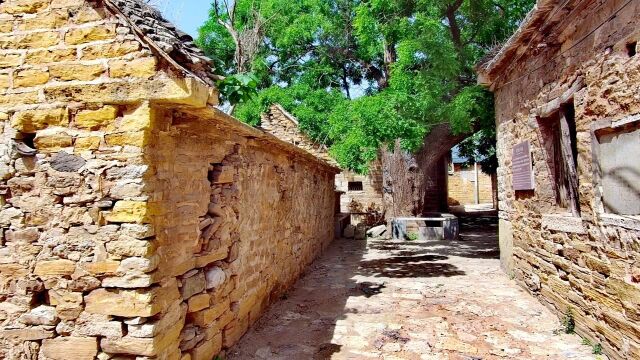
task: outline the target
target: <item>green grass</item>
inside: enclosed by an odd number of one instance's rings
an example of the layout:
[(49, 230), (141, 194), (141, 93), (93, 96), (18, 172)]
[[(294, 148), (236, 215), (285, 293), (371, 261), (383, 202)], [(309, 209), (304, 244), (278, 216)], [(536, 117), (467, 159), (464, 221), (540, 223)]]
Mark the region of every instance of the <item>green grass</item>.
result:
[(592, 345), (592, 353), (596, 355), (602, 355), (603, 352), (602, 345), (599, 343)]
[(582, 345), (588, 346), (592, 347), (592, 354), (597, 355), (602, 355), (603, 351), (602, 346), (600, 343), (593, 344), (590, 340), (586, 338), (582, 338)]
[(574, 318), (573, 313), (570, 308), (568, 309), (563, 319), (562, 323), (563, 329), (566, 334), (574, 334), (575, 332), (575, 322)]
[(411, 232), (413, 233), (408, 233), (407, 235), (407, 239), (411, 241), (413, 241), (418, 240), (418, 236), (419, 237), (417, 233), (415, 233)]

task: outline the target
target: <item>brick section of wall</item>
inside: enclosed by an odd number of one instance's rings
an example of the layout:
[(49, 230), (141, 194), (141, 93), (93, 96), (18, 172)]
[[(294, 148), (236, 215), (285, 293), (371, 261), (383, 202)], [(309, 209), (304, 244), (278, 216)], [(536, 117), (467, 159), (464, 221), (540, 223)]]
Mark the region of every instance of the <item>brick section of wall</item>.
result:
[[(336, 190), (344, 193), (340, 199), (340, 208), (342, 213), (360, 212), (364, 212), (371, 208), (375, 209), (380, 212), (384, 212), (382, 189), (382, 169), (380, 161), (376, 160), (370, 166), (370, 172), (366, 175), (360, 175), (348, 171), (344, 171), (336, 176)], [(363, 186), (362, 191), (349, 191), (348, 182), (362, 182)]]
[[(96, 3), (82, 0), (13, 0), (0, 3), (0, 312), (0, 359), (112, 359), (211, 359), (221, 348), (235, 342), (268, 304), (278, 297), (333, 237), (333, 176), (337, 170), (267, 135), (224, 116), (206, 106), (215, 92), (190, 78), (183, 79), (115, 17)], [(182, 109), (199, 109), (197, 115), (176, 114), (178, 106)], [(20, 155), (29, 150), (25, 145), (36, 147), (36, 155)]]
[[(570, 311), (575, 320), (577, 332), (594, 343), (600, 343), (612, 359), (640, 359), (640, 278), (640, 221), (636, 218), (604, 214), (598, 204), (592, 148), (592, 124), (603, 119), (618, 120), (640, 112), (640, 102), (637, 95), (640, 91), (640, 56), (628, 56), (627, 44), (640, 40), (637, 24), (640, 4), (632, 1), (625, 10), (607, 21), (616, 8), (622, 5), (621, 1), (596, 2), (587, 0), (576, 7), (570, 4), (565, 9), (575, 9), (556, 20), (562, 24), (551, 30), (545, 30), (547, 34), (562, 34), (563, 50), (571, 44), (574, 48), (558, 57), (560, 45), (539, 49), (522, 57), (496, 85), (496, 111), (498, 119), (499, 195), (501, 227), (512, 229), (513, 235), (500, 244), (506, 249), (513, 247), (513, 258), (504, 259), (522, 285), (563, 316)], [(573, 97), (577, 135), (580, 217), (575, 217), (556, 205), (555, 186), (549, 163), (550, 156), (544, 145), (545, 136), (541, 130), (537, 117)], [(512, 148), (526, 139), (531, 143), (534, 165), (535, 191), (516, 194), (512, 187)], [(604, 21), (605, 25), (592, 35), (588, 32)], [(535, 72), (517, 80), (531, 69)], [(586, 35), (586, 41), (576, 42)]]
[[(466, 168), (462, 168), (459, 164), (455, 164), (453, 174), (449, 173), (448, 180), (448, 199), (449, 205), (468, 205), (475, 204), (475, 171), (473, 167)], [(493, 201), (491, 177), (478, 169), (479, 191), (479, 203), (492, 203)]]

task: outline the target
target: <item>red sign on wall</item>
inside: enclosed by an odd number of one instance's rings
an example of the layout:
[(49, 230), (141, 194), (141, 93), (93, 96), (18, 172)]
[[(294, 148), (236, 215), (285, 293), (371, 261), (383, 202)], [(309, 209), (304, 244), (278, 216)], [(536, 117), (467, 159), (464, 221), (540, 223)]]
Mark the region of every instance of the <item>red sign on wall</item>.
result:
[(532, 163), (531, 159), (530, 144), (528, 140), (514, 146), (512, 160), (512, 177), (513, 187), (515, 191), (530, 190), (534, 190), (534, 185)]

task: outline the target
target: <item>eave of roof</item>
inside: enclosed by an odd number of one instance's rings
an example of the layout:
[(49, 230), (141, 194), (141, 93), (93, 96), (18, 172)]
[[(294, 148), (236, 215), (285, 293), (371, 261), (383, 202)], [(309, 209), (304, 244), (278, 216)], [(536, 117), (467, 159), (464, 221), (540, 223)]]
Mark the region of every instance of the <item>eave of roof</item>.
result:
[(528, 50), (529, 45), (536, 36), (540, 34), (540, 28), (546, 24), (551, 16), (555, 15), (554, 10), (563, 3), (567, 3), (571, 0), (538, 0), (534, 7), (523, 20), (520, 26), (512, 36), (499, 49), (483, 59), (476, 66), (476, 71), (478, 74), (478, 83), (485, 86), (492, 87), (494, 84), (496, 73)]

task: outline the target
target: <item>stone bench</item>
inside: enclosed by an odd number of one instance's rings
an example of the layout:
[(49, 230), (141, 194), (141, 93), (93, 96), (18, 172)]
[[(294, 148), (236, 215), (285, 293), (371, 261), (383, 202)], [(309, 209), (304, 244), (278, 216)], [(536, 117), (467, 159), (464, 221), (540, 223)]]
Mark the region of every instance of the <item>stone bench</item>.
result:
[[(449, 214), (439, 214), (435, 216), (423, 217), (408, 217), (396, 218), (392, 220), (392, 235), (394, 240), (456, 240), (459, 235), (459, 222), (456, 216)], [(415, 236), (412, 238), (411, 234)]]

